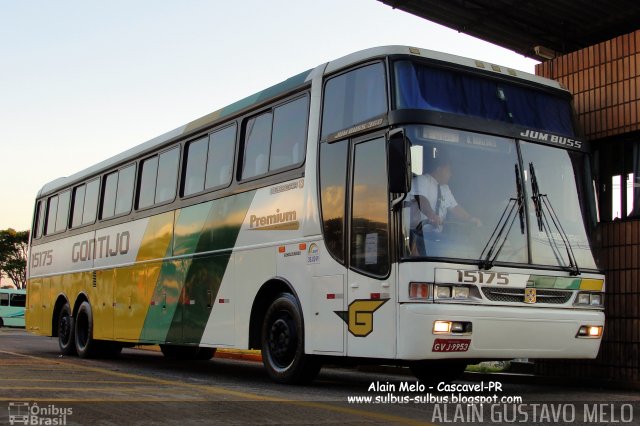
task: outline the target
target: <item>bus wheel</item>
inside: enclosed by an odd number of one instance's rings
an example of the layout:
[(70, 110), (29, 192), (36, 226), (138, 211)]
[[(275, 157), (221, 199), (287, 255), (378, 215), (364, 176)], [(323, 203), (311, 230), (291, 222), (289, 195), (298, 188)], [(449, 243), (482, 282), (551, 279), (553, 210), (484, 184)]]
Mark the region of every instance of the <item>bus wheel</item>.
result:
[(2, 318), (0, 318), (0, 328), (4, 327), (4, 323)]
[(60, 312), (58, 317), (57, 332), (60, 351), (63, 355), (76, 355), (74, 321), (69, 304), (65, 303)]
[(272, 303), (266, 312), (262, 330), (262, 359), (268, 374), (274, 381), (283, 383), (298, 384), (312, 381), (319, 372), (321, 365), (317, 359), (304, 353), (304, 333), (302, 317), (298, 304), (294, 296), (284, 292)]
[(465, 370), (467, 364), (463, 361), (450, 361), (427, 360), (423, 361), (415, 361), (410, 364), (410, 370), (422, 383), (436, 385), (441, 382), (450, 382), (459, 378)]
[(75, 320), (75, 346), (78, 356), (82, 358), (90, 358), (95, 356), (96, 354), (98, 343), (93, 338), (93, 320), (91, 306), (87, 301), (83, 301), (79, 308)]

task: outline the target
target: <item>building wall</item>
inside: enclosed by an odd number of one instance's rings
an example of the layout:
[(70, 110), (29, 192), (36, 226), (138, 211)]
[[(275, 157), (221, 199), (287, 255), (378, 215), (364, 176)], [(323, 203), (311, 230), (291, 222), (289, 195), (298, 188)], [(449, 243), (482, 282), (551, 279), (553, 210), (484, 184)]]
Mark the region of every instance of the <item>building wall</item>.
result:
[[(606, 272), (605, 312), (606, 322), (601, 350), (596, 360), (542, 361), (536, 363), (536, 372), (545, 375), (567, 375), (580, 378), (597, 378), (636, 385), (640, 385), (640, 219), (626, 218), (606, 223), (600, 223), (596, 229), (594, 245), (600, 265)], [(563, 56), (559, 57), (536, 66), (536, 74), (561, 81), (574, 95), (574, 105), (586, 136), (595, 148), (602, 148), (606, 144), (615, 144), (637, 133), (640, 128), (640, 30)], [(601, 176), (603, 181), (611, 176)], [(626, 151), (623, 155), (632, 155)]]
[(536, 66), (536, 74), (557, 80), (566, 86), (574, 95), (574, 104), (587, 139), (596, 139), (620, 134), (640, 129), (640, 30), (636, 31), (542, 63)]
[(605, 223), (598, 226), (594, 249), (600, 265), (606, 272), (605, 316), (606, 320), (602, 345), (596, 360), (539, 361), (535, 364), (537, 374), (553, 376), (570, 376), (583, 379), (584, 378), (640, 384), (640, 275), (640, 220)]

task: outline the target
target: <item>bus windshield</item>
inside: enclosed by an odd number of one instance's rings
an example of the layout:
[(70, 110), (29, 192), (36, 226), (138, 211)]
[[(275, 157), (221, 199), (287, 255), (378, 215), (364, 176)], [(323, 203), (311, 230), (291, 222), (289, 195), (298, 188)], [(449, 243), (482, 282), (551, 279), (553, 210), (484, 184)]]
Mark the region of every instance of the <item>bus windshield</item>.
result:
[[(500, 262), (568, 267), (574, 262), (582, 268), (596, 268), (589, 246), (579, 197), (576, 167), (585, 167), (583, 154), (562, 149), (473, 132), (430, 126), (415, 125), (405, 127), (411, 143), (413, 181), (411, 190), (404, 201), (402, 215), (405, 258), (426, 257), (449, 258), (480, 261), (484, 259)], [(533, 203), (530, 164), (534, 165), (539, 191), (553, 210), (563, 230), (556, 229), (548, 207), (538, 211)], [(567, 240), (573, 255), (567, 254)], [(518, 143), (520, 145), (522, 160), (518, 156)], [(531, 238), (531, 244), (526, 243), (529, 234)]]
[(567, 136), (574, 136), (570, 104), (567, 100), (547, 92), (504, 81), (499, 81), (469, 73), (434, 67), (411, 61), (403, 60), (395, 62), (396, 102), (396, 109), (418, 109), (457, 114), (510, 123)]

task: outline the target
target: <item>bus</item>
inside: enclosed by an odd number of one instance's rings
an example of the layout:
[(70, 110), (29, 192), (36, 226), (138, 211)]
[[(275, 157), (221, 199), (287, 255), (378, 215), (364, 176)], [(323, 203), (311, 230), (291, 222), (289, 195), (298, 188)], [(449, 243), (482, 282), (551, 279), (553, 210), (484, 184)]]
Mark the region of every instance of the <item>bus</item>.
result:
[(2, 288), (4, 289), (0, 289), (0, 327), (25, 327), (25, 316), (26, 294), (26, 290), (22, 289)]
[(456, 378), (470, 362), (517, 358), (596, 358), (604, 328), (604, 278), (596, 264), (589, 239), (596, 222), (595, 197), (587, 143), (577, 132), (569, 93), (554, 81), (489, 63), (412, 47), (394, 46), (365, 50), (325, 63), (72, 175), (44, 184), (35, 201), (29, 263), (27, 329), (35, 334), (57, 337), (61, 353), (84, 357), (117, 355), (124, 346), (158, 344), (165, 356), (182, 359), (210, 359), (217, 348), (260, 349), (266, 372), (276, 382), (297, 383), (312, 381), (324, 363), (406, 365), (422, 381)]

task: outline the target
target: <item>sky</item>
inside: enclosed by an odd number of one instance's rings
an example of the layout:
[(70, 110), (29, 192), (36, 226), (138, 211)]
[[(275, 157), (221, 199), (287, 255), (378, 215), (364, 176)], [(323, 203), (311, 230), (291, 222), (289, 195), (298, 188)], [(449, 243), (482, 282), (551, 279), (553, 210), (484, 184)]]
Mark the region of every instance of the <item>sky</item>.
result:
[(385, 5), (377, 0), (248, 0), (240, 2), (206, 0), (1, 0), (0, 5), (0, 228), (30, 229), (36, 193), (45, 183), (61, 176), (67, 176), (317, 65), (359, 50), (375, 46), (401, 44), (456, 54), (533, 73), (536, 62), (516, 53), (454, 31)]

